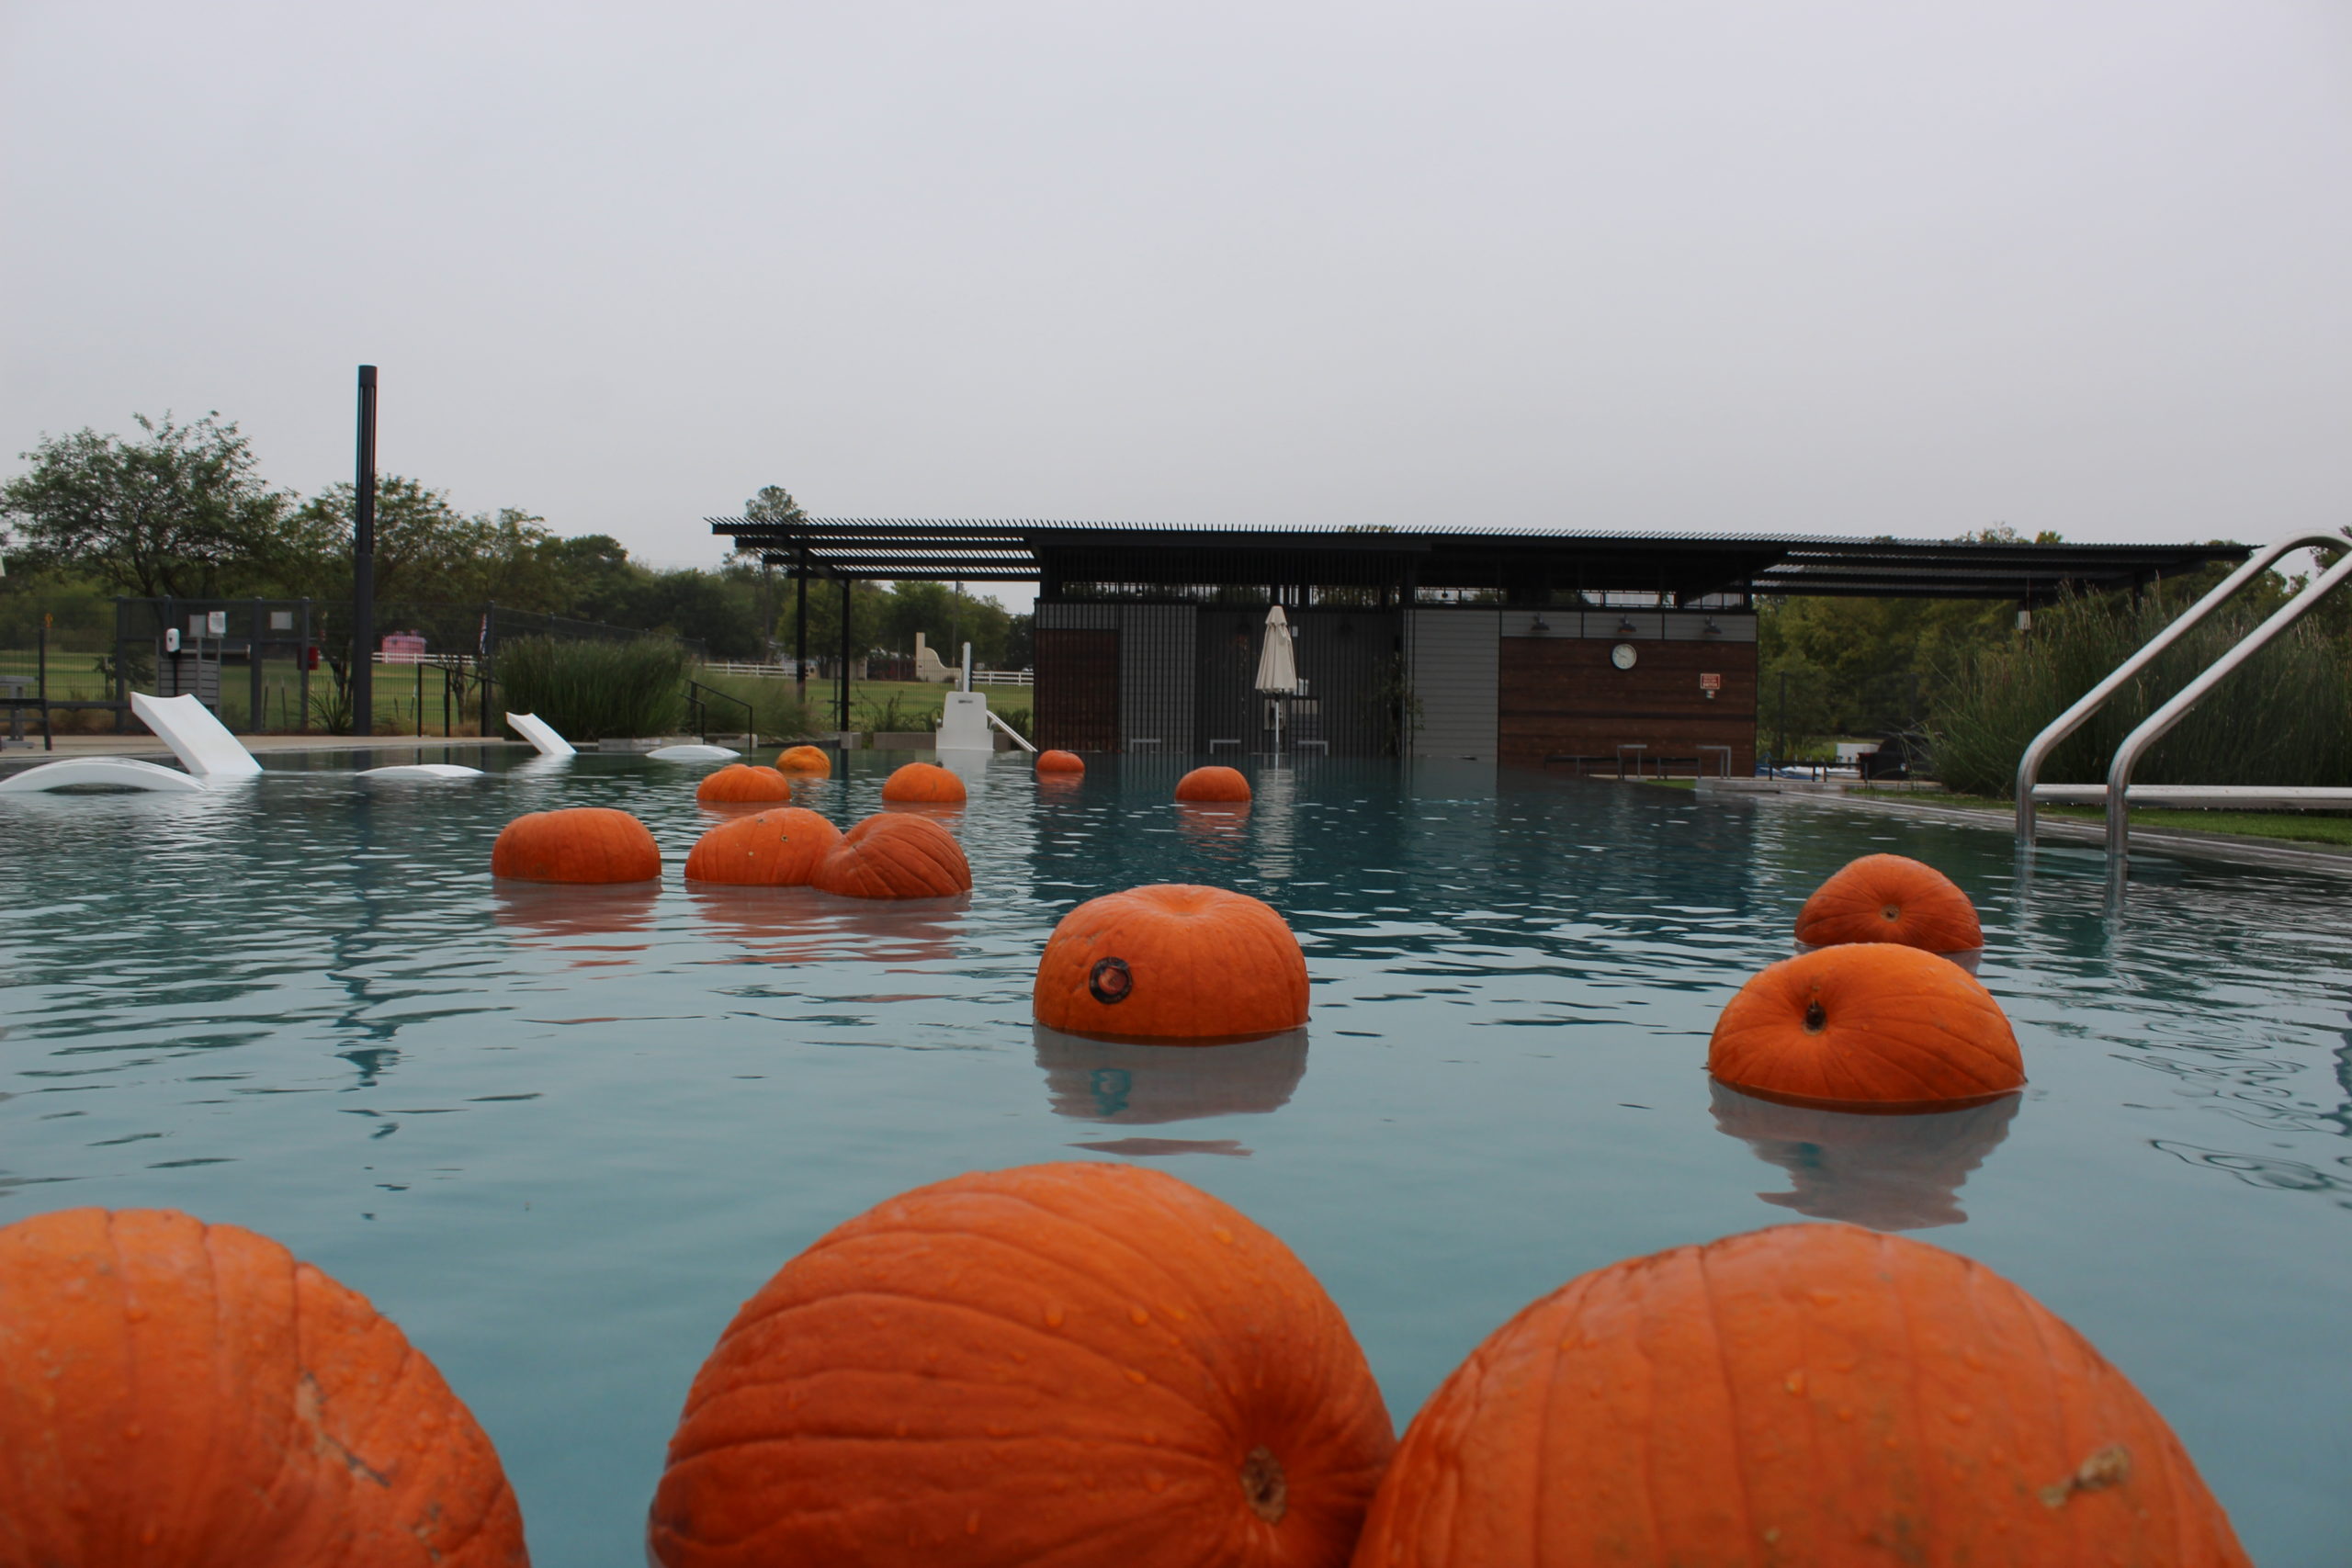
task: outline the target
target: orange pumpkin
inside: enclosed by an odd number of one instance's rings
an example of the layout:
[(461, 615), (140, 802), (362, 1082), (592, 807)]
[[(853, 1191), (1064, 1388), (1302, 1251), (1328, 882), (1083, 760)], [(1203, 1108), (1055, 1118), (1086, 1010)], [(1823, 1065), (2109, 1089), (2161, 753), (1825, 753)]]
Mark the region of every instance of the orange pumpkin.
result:
[(953, 772), (933, 763), (910, 762), (896, 770), (886, 782), (881, 794), (885, 802), (932, 803), (962, 803), (967, 798), (964, 784)]
[(811, 886), (823, 892), (861, 898), (924, 898), (951, 897), (972, 888), (968, 862), (953, 836), (926, 818), (893, 813), (873, 815), (853, 828), (830, 848), (808, 878)]
[(1580, 1277), (1528, 1307), (1482, 1343), (1417, 1415), (1382, 1485), (1353, 1561), (1362, 1568), (1597, 1568), (1602, 1564), (2007, 1565), (2010, 1568), (2222, 1568), (2248, 1563), (2225, 1516), (2161, 1416), (2082, 1336), (1993, 1269), (1928, 1245), (1839, 1224), (1788, 1225), (1630, 1260)]
[(803, 744), (791, 747), (780, 753), (775, 764), (776, 770), (788, 774), (806, 774), (817, 776), (830, 776), (832, 770), (831, 759), (822, 749), (813, 745)]
[(764, 766), (737, 763), (727, 765), (704, 777), (696, 788), (697, 802), (704, 804), (782, 801), (791, 798), (791, 782), (778, 770)]
[(650, 830), (630, 813), (609, 807), (573, 807), (520, 816), (501, 831), (492, 848), (492, 871), (494, 877), (552, 883), (601, 884), (657, 880), (661, 874), (660, 852)]
[(1041, 957), (1032, 994), (1035, 1021), (1048, 1028), (1079, 1034), (1147, 1040), (1240, 1038), (1297, 1028), (1308, 1017), (1308, 980), (1300, 946), (1279, 913), (1254, 897), (1213, 886), (1156, 884), (1099, 897), (1078, 906), (1060, 920)]
[(1082, 760), (1073, 752), (1061, 750), (1049, 750), (1039, 753), (1035, 761), (1035, 772), (1041, 773), (1083, 773), (1086, 768)]
[(843, 836), (831, 821), (816, 812), (797, 807), (782, 807), (725, 823), (702, 835), (690, 852), (683, 873), (687, 881), (773, 886), (806, 885), (821, 857)]
[(1796, 940), (1812, 947), (1864, 942), (1899, 943), (1939, 953), (1980, 949), (1984, 942), (1976, 911), (1965, 894), (1944, 874), (1919, 861), (1894, 854), (1878, 853), (1857, 858), (1826, 881), (1804, 904), (1797, 919)]
[(178, 1211), (82, 1208), (37, 1215), (0, 1229), (0, 1564), (108, 1568), (153, 1563), (183, 1568), (507, 1568), (528, 1562), (516, 1503), (490, 1440), (430, 1362), (363, 1298), (266, 1237), (232, 1225), (208, 1225)]
[(1004, 1568), (1040, 1563), (1169, 1568), (1219, 1564), (1341, 1568), (1394, 1440), (1389, 1416), (1345, 1321), (1317, 1282), (1278, 1239), (1216, 1199), (1159, 1172), (1114, 1164), (1057, 1164), (962, 1176), (901, 1195), (840, 1226), (784, 1267), (737, 1314), (694, 1381), (652, 1506), (648, 1556), (666, 1568), (763, 1568), (775, 1563), (860, 1563), (868, 1568)]
[(1211, 765), (1195, 769), (1184, 774), (1176, 786), (1174, 798), (1181, 802), (1232, 802), (1251, 800), (1252, 795), (1249, 782), (1238, 771), (1224, 765)]
[(1709, 1046), (1708, 1069), (1718, 1080), (1765, 1097), (1815, 1104), (1939, 1105), (1984, 1099), (2020, 1088), (2025, 1080), (2021, 1056), (2007, 1018), (1989, 991), (1959, 966), (1917, 948), (1874, 942), (1824, 948), (1774, 964), (1749, 980), (1720, 1014)]

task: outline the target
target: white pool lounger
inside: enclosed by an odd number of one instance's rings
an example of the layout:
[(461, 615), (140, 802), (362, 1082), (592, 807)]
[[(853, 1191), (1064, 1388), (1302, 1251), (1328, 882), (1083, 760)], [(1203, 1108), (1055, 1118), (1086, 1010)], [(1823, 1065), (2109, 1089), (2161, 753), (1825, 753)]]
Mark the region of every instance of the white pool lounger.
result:
[(739, 757), (741, 753), (732, 750), (709, 744), (691, 743), (660, 748), (645, 753), (650, 759), (670, 761), (720, 761)]
[(419, 782), (446, 782), (481, 777), (482, 770), (468, 766), (446, 763), (417, 763), (392, 765), (361, 771), (356, 776), (367, 779)]
[(187, 771), (183, 773), (130, 758), (107, 756), (66, 759), (37, 766), (0, 781), (0, 792), (21, 793), (86, 784), (187, 794), (259, 775), (262, 770), (251, 754), (193, 694), (160, 699), (133, 692), (130, 698), (134, 713), (165, 743)]
[(576, 749), (548, 725), (532, 714), (517, 714), (510, 712), (504, 716), (508, 726), (532, 744), (543, 757), (569, 757), (576, 755)]

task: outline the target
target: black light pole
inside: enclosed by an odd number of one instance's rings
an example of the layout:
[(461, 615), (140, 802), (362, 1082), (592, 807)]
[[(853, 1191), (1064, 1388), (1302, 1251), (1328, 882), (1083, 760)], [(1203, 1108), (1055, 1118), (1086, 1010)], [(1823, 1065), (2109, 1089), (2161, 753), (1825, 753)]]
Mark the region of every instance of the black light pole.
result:
[(795, 575), (797, 593), (796, 666), (797, 697), (801, 704), (807, 704), (808, 626), (808, 593), (809, 564), (808, 551), (803, 547), (800, 551)]
[(354, 548), (354, 567), (352, 712), (355, 735), (372, 736), (373, 562), (377, 484), (376, 480), (377, 367), (364, 364), (358, 367), (358, 393)]

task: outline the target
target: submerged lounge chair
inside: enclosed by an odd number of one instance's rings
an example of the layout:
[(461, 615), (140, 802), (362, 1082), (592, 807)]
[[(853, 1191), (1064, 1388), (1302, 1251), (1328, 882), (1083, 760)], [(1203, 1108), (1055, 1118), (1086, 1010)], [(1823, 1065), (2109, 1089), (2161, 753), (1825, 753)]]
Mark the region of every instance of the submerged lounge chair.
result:
[(510, 712), (504, 715), (507, 725), (533, 745), (543, 757), (570, 757), (576, 754), (576, 749), (548, 724), (532, 714), (517, 714)]
[(187, 771), (182, 772), (130, 758), (106, 756), (66, 759), (37, 766), (0, 781), (0, 792), (18, 793), (56, 789), (74, 785), (98, 785), (162, 792), (198, 792), (257, 775), (263, 771), (251, 754), (193, 694), (160, 699), (133, 692), (130, 698), (134, 713), (165, 743)]

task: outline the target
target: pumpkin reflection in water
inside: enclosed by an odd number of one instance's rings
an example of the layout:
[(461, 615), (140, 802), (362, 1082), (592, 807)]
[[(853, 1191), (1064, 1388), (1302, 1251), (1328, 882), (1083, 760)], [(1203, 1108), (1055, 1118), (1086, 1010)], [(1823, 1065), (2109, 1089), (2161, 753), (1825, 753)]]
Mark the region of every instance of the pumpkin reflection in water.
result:
[(627, 955), (647, 952), (650, 942), (626, 940), (628, 936), (653, 931), (660, 889), (656, 884), (550, 886), (503, 882), (496, 885), (494, 917), (497, 925), (518, 932), (526, 944), (577, 954), (571, 964), (580, 967), (628, 963)]
[(1179, 835), (1190, 846), (1221, 861), (1238, 861), (1247, 852), (1250, 805), (1244, 802), (1221, 804), (1179, 803), (1175, 808)]
[(1156, 1124), (1228, 1115), (1269, 1113), (1286, 1104), (1304, 1077), (1307, 1058), (1308, 1032), (1303, 1028), (1244, 1043), (1196, 1045), (1106, 1042), (1067, 1033), (1033, 1025), (1037, 1064), (1046, 1076), (1049, 1105), (1055, 1114), (1074, 1120), (1119, 1124)]
[(969, 897), (904, 900), (851, 900), (828, 896), (804, 886), (749, 887), (700, 883), (687, 885), (688, 902), (707, 932), (714, 938), (741, 944), (745, 950), (728, 962), (786, 964), (831, 961), (893, 964), (944, 960), (956, 957)]
[(2003, 1140), (2022, 1101), (2018, 1093), (1951, 1111), (1871, 1113), (1785, 1104), (1753, 1097), (1718, 1082), (1711, 1085), (1713, 1115), (1719, 1131), (1746, 1142), (1759, 1159), (1788, 1171), (1792, 1191), (1758, 1193), (1762, 1201), (1821, 1219), (1844, 1221), (1882, 1231), (1906, 1231), (1966, 1223), (1957, 1192)]

